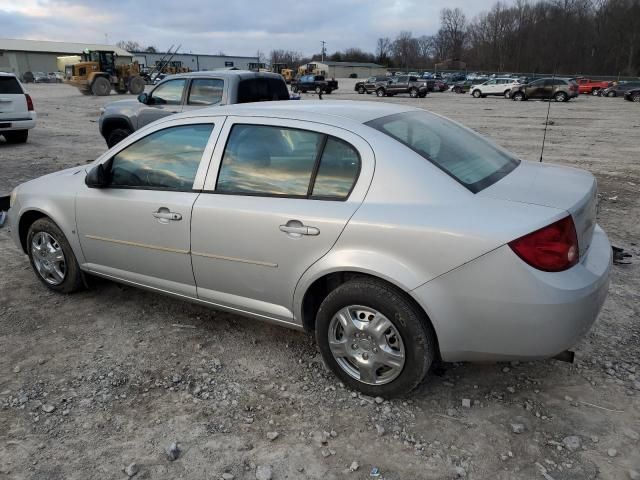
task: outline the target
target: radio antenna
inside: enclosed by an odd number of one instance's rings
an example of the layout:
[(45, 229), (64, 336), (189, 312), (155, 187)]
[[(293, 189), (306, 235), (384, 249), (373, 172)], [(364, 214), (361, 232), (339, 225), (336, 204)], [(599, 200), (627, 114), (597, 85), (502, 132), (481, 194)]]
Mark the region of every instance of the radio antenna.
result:
[[(541, 164), (543, 160), (544, 146), (545, 148), (546, 137), (549, 121), (550, 110), (551, 100), (551, 95), (548, 99), (548, 107), (545, 122), (543, 138), (539, 161)], [(556, 73), (555, 74), (555, 69), (554, 67), (554, 72), (552, 75), (552, 92)]]

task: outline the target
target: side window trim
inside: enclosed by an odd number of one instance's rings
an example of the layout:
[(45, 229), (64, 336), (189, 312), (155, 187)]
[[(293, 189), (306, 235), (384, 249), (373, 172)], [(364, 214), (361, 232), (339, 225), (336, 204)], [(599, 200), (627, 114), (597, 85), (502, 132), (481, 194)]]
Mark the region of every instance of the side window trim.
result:
[(222, 87), (222, 91), (220, 101), (216, 103), (210, 104), (209, 106), (221, 105), (224, 99), (224, 91), (226, 87), (226, 83), (225, 83), (224, 79), (217, 77), (191, 77), (186, 89), (186, 94), (183, 94), (183, 106), (190, 106), (189, 102), (191, 94), (193, 83), (198, 80), (219, 80), (223, 82)]
[[(171, 82), (174, 82), (182, 80), (184, 81), (180, 101), (175, 105), (184, 105), (185, 100), (186, 98), (185, 91), (190, 85), (190, 78), (175, 78), (173, 79), (169, 79), (160, 83), (150, 92), (150, 97), (153, 98), (153, 94), (161, 87)], [(160, 105), (171, 105), (173, 104), (168, 104), (157, 104)]]

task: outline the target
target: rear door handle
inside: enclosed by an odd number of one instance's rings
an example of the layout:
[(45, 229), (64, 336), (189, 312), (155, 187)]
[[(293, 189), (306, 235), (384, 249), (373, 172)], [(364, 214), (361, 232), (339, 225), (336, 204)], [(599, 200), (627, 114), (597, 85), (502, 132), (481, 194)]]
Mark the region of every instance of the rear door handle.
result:
[(287, 224), (279, 226), (280, 231), (289, 234), (293, 236), (299, 236), (304, 235), (315, 236), (319, 235), (320, 231), (318, 228), (310, 226), (306, 226), (299, 221), (295, 220), (290, 220)]
[(168, 221), (178, 221), (182, 220), (182, 216), (180, 213), (174, 212), (169, 211), (169, 209), (165, 207), (157, 209), (159, 210), (151, 214), (156, 218), (162, 223), (168, 223)]

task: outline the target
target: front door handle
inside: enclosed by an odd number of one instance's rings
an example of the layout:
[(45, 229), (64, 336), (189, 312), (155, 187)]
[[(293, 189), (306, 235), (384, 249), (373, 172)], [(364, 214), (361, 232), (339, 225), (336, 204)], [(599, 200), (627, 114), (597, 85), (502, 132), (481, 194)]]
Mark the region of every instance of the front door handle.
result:
[(279, 226), (280, 231), (288, 234), (293, 237), (299, 237), (303, 235), (315, 236), (319, 235), (320, 231), (318, 228), (310, 226), (306, 226), (301, 222), (297, 220), (290, 220), (284, 225)]
[(175, 212), (171, 212), (167, 207), (160, 207), (157, 212), (152, 212), (152, 215), (156, 218), (162, 223), (168, 223), (168, 221), (178, 221), (182, 220), (182, 214)]

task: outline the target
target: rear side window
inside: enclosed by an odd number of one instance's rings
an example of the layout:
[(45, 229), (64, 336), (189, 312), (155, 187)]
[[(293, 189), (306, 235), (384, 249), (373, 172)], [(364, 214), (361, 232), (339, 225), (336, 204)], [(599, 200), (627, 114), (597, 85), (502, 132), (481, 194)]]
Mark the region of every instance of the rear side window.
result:
[(416, 152), (445, 172), (474, 193), (478, 192), (498, 181), (518, 166), (520, 161), (492, 144), (480, 136), (455, 123), (425, 111), (401, 113), (379, 118), (365, 124), (388, 135)]
[(332, 199), (338, 200), (347, 198), (352, 189), (360, 170), (360, 158), (356, 150), (350, 145), (343, 141), (318, 132), (284, 127), (257, 125), (235, 125), (230, 133), (222, 160), (215, 192), (246, 195), (281, 196), (303, 198)]
[(203, 106), (218, 104), (222, 99), (224, 83), (223, 79), (192, 79), (187, 105), (192, 105)]
[(111, 186), (123, 188), (158, 189), (182, 191), (191, 189), (205, 148), (213, 128), (213, 124), (195, 124), (172, 127), (154, 132), (122, 150), (113, 157)]
[(286, 83), (280, 78), (255, 77), (257, 78), (244, 79), (240, 81), (238, 87), (238, 103), (243, 103), (267, 101), (287, 100), (290, 98)]
[(24, 93), (18, 81), (15, 77), (11, 76), (0, 76), (0, 94), (22, 94)]

